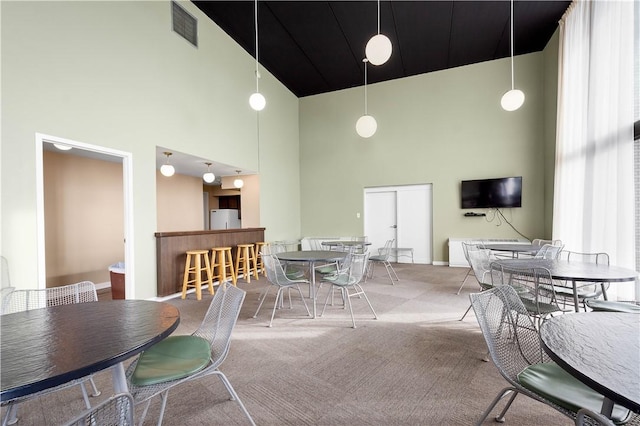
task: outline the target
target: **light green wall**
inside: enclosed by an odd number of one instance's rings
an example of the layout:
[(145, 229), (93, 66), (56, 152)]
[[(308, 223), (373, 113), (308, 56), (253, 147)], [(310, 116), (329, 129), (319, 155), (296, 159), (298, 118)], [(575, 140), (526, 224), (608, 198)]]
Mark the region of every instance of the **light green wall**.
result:
[(155, 145), (261, 172), (261, 225), (267, 228), (267, 239), (295, 238), (300, 234), (298, 136), (298, 99), (267, 72), (262, 71), (261, 88), (267, 99), (267, 107), (260, 115), (261, 125), (258, 144), (257, 114), (248, 107), (248, 98), (255, 86), (253, 59), (188, 1), (181, 4), (199, 20), (199, 47), (195, 48), (171, 30), (170, 1), (112, 2), (23, 2), (1, 1), (2, 67), (2, 171), (2, 229), (1, 240), (2, 254), (9, 259), (12, 282), (17, 287), (36, 287), (37, 272), (35, 136), (36, 132), (133, 153), (133, 169), (136, 298), (148, 298), (156, 295), (155, 237), (156, 226)]
[[(519, 238), (507, 223), (489, 222), (482, 218), (466, 218), (460, 206), (460, 180), (509, 176), (523, 176), (523, 208), (504, 209), (505, 217), (529, 239), (544, 235), (544, 193), (545, 177), (543, 173), (545, 139), (544, 58), (542, 52), (515, 57), (516, 86), (526, 93), (526, 102), (519, 111), (506, 112), (500, 108), (500, 98), (510, 85), (510, 64), (508, 59), (487, 62), (372, 85), (368, 85), (368, 112), (378, 120), (378, 132), (369, 139), (361, 139), (355, 132), (355, 122), (363, 112), (363, 88), (356, 88), (300, 99), (300, 126), (302, 235), (357, 235), (363, 232), (363, 217), (356, 219), (356, 212), (362, 212), (364, 187), (433, 183), (433, 263), (448, 261), (447, 241), (451, 237), (492, 238)], [(375, 67), (370, 67), (370, 77), (375, 75)]]

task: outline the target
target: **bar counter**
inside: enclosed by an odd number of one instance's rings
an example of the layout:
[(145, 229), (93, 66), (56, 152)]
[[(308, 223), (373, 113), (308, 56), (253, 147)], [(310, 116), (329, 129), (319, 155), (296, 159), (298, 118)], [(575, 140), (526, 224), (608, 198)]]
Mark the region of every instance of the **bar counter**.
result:
[(234, 261), (235, 263), (236, 249), (237, 244), (246, 244), (264, 241), (264, 228), (244, 228), (242, 229), (208, 230), (179, 232), (158, 232), (154, 234), (156, 238), (157, 262), (157, 296), (162, 297), (171, 295), (182, 291), (182, 284), (187, 250), (209, 250), (215, 247), (231, 247)]

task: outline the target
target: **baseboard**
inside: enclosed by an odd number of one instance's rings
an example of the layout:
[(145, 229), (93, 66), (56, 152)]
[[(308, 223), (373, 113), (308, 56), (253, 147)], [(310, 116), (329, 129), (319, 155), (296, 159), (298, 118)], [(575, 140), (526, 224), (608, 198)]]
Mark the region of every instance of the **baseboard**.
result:
[(449, 264), (448, 262), (442, 261), (434, 261), (433, 260), (432, 265), (437, 266), (448, 266)]
[(108, 288), (111, 288), (111, 283), (109, 282), (104, 282), (100, 283), (94, 283), (96, 290), (100, 290)]

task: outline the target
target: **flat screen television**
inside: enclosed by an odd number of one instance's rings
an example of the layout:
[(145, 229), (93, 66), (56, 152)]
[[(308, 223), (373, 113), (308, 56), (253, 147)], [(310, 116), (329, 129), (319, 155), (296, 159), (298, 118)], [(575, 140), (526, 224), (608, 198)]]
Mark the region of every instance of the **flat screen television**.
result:
[(461, 182), (461, 209), (486, 208), (502, 208), (521, 207), (522, 189), (522, 177), (507, 177), (503, 178), (499, 178), (475, 180), (465, 180)]

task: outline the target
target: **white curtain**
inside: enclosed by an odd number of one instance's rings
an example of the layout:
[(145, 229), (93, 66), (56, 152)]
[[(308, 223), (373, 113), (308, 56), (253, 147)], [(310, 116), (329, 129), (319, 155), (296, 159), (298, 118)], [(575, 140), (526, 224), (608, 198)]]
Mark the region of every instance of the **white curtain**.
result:
[[(553, 239), (561, 239), (567, 250), (610, 253), (611, 264), (635, 269), (634, 177), (633, 170), (633, 28), (634, 1), (599, 1), (574, 0), (560, 22), (559, 75), (553, 220)], [(619, 295), (633, 296), (633, 285), (617, 285)]]

